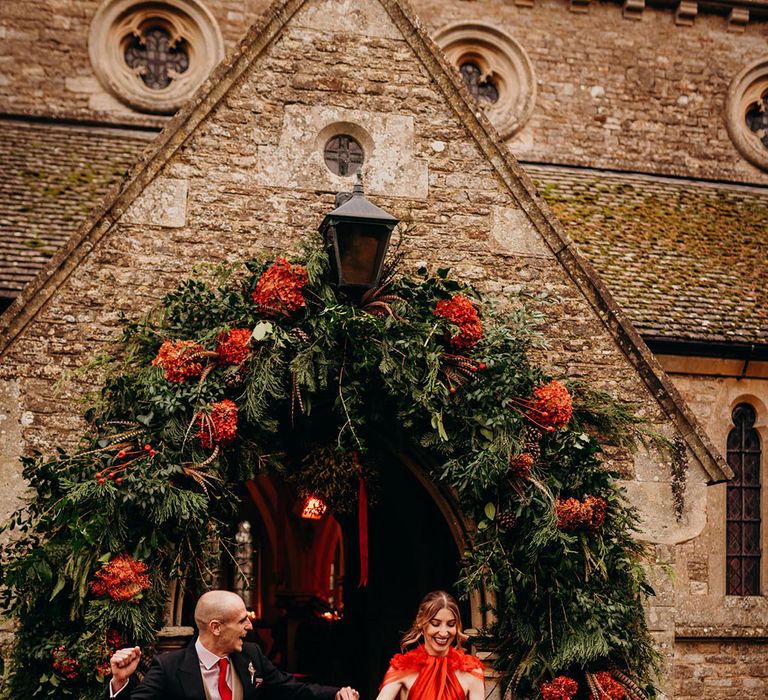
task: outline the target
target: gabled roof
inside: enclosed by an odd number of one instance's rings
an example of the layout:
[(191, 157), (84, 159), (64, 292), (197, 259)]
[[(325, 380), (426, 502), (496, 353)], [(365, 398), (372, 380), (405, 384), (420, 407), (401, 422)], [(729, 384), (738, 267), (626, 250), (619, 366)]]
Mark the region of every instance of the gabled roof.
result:
[(69, 126), (0, 119), (0, 161), (3, 165), (0, 181), (0, 298), (14, 298), (36, 275), (79, 226), (96, 203), (100, 202), (111, 186), (121, 178), (156, 133), (80, 126)]
[[(404, 0), (378, 0), (427, 72), (435, 89), (440, 93), (495, 172), (498, 178), (539, 233), (640, 376), (712, 480), (717, 482), (733, 475), (711, 444), (685, 403), (588, 263), (578, 253), (536, 191), (531, 181), (475, 105), (458, 76), (430, 39)], [(0, 354), (4, 352), (119, 217), (153, 179), (185, 141), (211, 112), (255, 60), (275, 41), (290, 18), (304, 5), (306, 0), (281, 0), (274, 4), (261, 21), (251, 29), (235, 51), (219, 66), (187, 105), (172, 119), (142, 160), (134, 168), (120, 190), (111, 194), (100, 209), (91, 216), (77, 233), (0, 319)]]
[(768, 192), (765, 188), (703, 183), (695, 181), (538, 165), (525, 167), (566, 230), (593, 265), (640, 333), (649, 338), (717, 342), (768, 344)]

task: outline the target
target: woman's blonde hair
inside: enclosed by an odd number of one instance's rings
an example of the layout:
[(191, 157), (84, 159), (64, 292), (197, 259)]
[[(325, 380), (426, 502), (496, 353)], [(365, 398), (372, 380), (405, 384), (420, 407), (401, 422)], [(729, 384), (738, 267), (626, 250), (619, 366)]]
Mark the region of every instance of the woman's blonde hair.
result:
[(417, 642), (429, 622), (443, 609), (448, 609), (454, 616), (456, 620), (457, 632), (454, 642), (459, 649), (468, 636), (463, 633), (459, 608), (455, 599), (449, 593), (439, 590), (429, 593), (423, 598), (419, 606), (415, 619), (410, 628), (402, 638), (400, 643), (401, 651), (405, 651), (406, 647)]

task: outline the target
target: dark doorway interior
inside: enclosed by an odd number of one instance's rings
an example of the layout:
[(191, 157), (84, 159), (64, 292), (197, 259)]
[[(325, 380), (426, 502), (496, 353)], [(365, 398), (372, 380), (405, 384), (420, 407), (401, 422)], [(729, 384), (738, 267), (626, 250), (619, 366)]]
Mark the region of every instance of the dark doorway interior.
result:
[[(441, 587), (452, 592), (458, 576), (459, 552), (448, 526), (433, 499), (404, 465), (393, 461), (380, 470), (376, 502), (369, 508), (369, 579), (367, 587), (359, 587), (359, 536), (357, 515), (325, 516), (322, 521), (302, 521), (295, 493), (280, 479), (263, 477), (257, 490), (252, 483), (244, 496), (241, 517), (248, 519), (251, 534), (251, 591), (243, 591), (247, 606), (255, 610), (254, 638), (278, 666), (314, 682), (358, 687), (364, 700), (373, 700), (391, 656), (398, 651), (399, 640), (414, 618), (420, 599), (428, 592)], [(464, 624), (469, 626), (469, 606), (462, 605)], [(228, 585), (236, 587), (230, 573)]]
[[(420, 600), (427, 592), (442, 588), (455, 594), (454, 585), (458, 577), (459, 552), (446, 522), (432, 498), (412, 474), (402, 465), (393, 463), (381, 472), (381, 493), (378, 503), (370, 511), (370, 573), (368, 587), (357, 588), (359, 572), (358, 533), (356, 520), (352, 519), (344, 529), (350, 535), (347, 539), (349, 551), (345, 614), (348, 641), (340, 651), (344, 660), (341, 668), (348, 682), (358, 688), (365, 700), (373, 700), (390, 659), (399, 649), (399, 640), (414, 619)], [(469, 625), (469, 608), (463, 605), (464, 624)]]

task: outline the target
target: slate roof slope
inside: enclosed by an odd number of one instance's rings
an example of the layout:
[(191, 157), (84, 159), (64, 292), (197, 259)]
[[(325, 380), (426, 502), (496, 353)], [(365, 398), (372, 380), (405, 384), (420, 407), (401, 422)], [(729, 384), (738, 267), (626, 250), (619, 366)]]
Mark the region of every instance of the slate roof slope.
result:
[(69, 126), (0, 119), (0, 162), (3, 166), (0, 181), (0, 298), (14, 298), (77, 229), (91, 209), (99, 204), (111, 186), (122, 177), (156, 133), (81, 126)]
[(643, 337), (704, 342), (768, 343), (768, 192), (763, 188), (725, 185), (546, 166), (525, 166), (566, 231), (598, 271), (602, 279)]

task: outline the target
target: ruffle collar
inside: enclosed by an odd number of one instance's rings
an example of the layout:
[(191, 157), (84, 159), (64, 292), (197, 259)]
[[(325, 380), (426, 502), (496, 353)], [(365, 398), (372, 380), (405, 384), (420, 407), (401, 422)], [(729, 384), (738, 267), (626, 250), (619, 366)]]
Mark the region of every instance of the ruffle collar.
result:
[(392, 658), (390, 666), (394, 670), (419, 672), (433, 659), (439, 660), (446, 658), (448, 667), (453, 671), (472, 672), (484, 668), (483, 663), (476, 657), (466, 653), (454, 647), (450, 647), (446, 657), (431, 656), (427, 652), (423, 644), (403, 654), (397, 654)]

